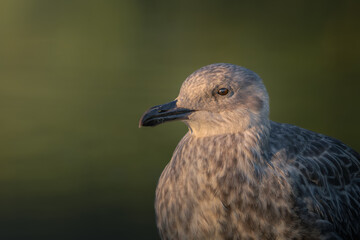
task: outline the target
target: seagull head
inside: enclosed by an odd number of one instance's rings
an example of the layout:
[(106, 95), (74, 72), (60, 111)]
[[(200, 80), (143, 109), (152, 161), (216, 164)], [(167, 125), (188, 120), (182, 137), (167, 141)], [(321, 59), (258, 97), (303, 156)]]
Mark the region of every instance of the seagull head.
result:
[(184, 82), (181, 87), (178, 97), (172, 102), (152, 107), (144, 113), (140, 120), (139, 126), (154, 126), (168, 121), (177, 120), (181, 120), (187, 124), (191, 133), (198, 137), (202, 137), (240, 132), (252, 127), (268, 123), (269, 107), (269, 101), (267, 92), (259, 76), (251, 70), (236, 65), (223, 63), (218, 63), (203, 67), (191, 74)]

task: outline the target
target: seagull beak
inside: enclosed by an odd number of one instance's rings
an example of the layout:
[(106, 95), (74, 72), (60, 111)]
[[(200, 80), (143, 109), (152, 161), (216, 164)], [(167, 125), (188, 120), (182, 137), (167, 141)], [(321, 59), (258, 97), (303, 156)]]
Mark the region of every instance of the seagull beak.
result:
[(181, 120), (188, 119), (188, 115), (192, 112), (195, 111), (185, 108), (181, 108), (177, 107), (176, 102), (177, 104), (177, 100), (161, 105), (155, 106), (146, 111), (142, 116), (139, 122), (139, 127), (146, 126), (155, 126), (168, 121), (177, 120)]

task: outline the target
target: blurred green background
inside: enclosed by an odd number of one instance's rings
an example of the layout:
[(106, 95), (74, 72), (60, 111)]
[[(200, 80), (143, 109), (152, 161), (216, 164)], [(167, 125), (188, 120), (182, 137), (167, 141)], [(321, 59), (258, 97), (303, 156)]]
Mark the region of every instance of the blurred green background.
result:
[(153, 128), (138, 129), (138, 119), (148, 107), (167, 102), (175, 98), (184, 79), (195, 70), (210, 63), (227, 62), (242, 65), (255, 71), (263, 78), (271, 99), (271, 118), (276, 121), (291, 123), (338, 138), (360, 151), (359, 103), (360, 73), (360, 1), (136, 1), (61, 1), (39, 0), (1, 0), (0, 5), (0, 137), (0, 239), (158, 239), (153, 208), (154, 193), (158, 178), (168, 161), (177, 143), (187, 130), (183, 123), (172, 123)]

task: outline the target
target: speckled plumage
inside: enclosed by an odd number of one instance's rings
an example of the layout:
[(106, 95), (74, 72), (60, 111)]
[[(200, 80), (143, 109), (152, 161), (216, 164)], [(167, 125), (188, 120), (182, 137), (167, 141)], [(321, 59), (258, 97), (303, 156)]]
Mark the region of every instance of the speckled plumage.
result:
[[(269, 109), (267, 92), (260, 78), (249, 70), (232, 64), (213, 64), (200, 69), (193, 74), (184, 82), (176, 103), (177, 107), (195, 110), (186, 118), (182, 118), (190, 129), (177, 146), (172, 158), (160, 177), (157, 189), (155, 206), (159, 231), (162, 239), (360, 239), (360, 155), (349, 147), (335, 139), (291, 125), (272, 122), (268, 119)], [(224, 87), (230, 89), (229, 96), (218, 96), (216, 90)]]

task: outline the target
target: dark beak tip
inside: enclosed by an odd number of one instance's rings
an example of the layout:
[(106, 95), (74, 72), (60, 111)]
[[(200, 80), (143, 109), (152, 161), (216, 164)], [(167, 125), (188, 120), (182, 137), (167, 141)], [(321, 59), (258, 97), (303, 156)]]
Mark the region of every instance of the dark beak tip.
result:
[(151, 114), (149, 117), (149, 111), (150, 113), (153, 108), (152, 108), (148, 109), (148, 110), (144, 112), (139, 121), (138, 126), (139, 128), (153, 126), (153, 125), (149, 124), (152, 122), (148, 120), (152, 119), (151, 118)]
[(139, 121), (138, 126), (140, 128), (148, 125), (145, 124), (145, 123), (144, 119), (146, 114), (150, 111), (148, 110), (144, 112)]
[(187, 117), (190, 113), (194, 111), (189, 109), (176, 107), (176, 104), (177, 100), (173, 101), (165, 104), (152, 107), (146, 111), (145, 112), (142, 116), (139, 121), (139, 128), (144, 127), (154, 127), (165, 122), (176, 120), (187, 119)]

